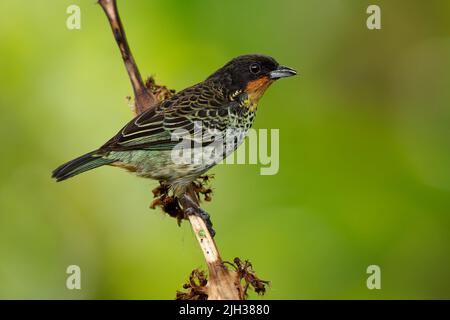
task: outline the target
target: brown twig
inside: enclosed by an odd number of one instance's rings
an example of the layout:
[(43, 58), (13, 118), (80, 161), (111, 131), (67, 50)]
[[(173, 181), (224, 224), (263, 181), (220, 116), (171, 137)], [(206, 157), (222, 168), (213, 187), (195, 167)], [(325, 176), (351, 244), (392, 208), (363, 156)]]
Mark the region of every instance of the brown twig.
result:
[(134, 91), (135, 99), (135, 114), (139, 114), (155, 104), (156, 98), (145, 86), (134, 59), (128, 44), (123, 26), (117, 9), (117, 5), (115, 0), (98, 0), (98, 2), (103, 9), (109, 21), (115, 39), (119, 48)]
[[(195, 215), (187, 215), (193, 231), (201, 248), (207, 264), (209, 273), (209, 281), (204, 275), (194, 271), (191, 275), (190, 287), (193, 294), (178, 293), (176, 297), (188, 299), (230, 299), (237, 300), (244, 299), (246, 290), (243, 289), (241, 284), (242, 274), (239, 269), (233, 270), (226, 268), (221, 258), (215, 242), (202, 218)], [(108, 19), (120, 51), (132, 85), (134, 91), (135, 101), (134, 113), (138, 115), (159, 102), (174, 94), (174, 91), (160, 85), (156, 85), (151, 77), (144, 83), (135, 62), (126, 39), (125, 32), (118, 13), (116, 0), (98, 0)], [(153, 191), (156, 198), (152, 203), (151, 207), (161, 206), (164, 211), (177, 218), (180, 223), (180, 218), (185, 218), (176, 197), (168, 195), (168, 188), (162, 184)], [(184, 211), (192, 205), (199, 206), (199, 194), (203, 195), (206, 201), (210, 200), (211, 189), (204, 187), (202, 182), (193, 182), (185, 193), (194, 203), (181, 203)], [(200, 280), (196, 283), (193, 279)]]

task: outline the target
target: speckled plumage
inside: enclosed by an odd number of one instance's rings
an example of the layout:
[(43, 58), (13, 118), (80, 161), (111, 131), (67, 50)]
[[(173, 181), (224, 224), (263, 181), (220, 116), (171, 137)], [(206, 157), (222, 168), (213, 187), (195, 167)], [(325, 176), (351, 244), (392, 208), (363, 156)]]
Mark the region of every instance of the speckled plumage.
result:
[[(53, 173), (53, 177), (60, 181), (82, 172), (105, 164), (122, 167), (134, 172), (139, 176), (165, 181), (171, 185), (181, 189), (213, 166), (216, 162), (182, 163), (174, 163), (172, 151), (180, 142), (173, 137), (181, 137), (181, 132), (190, 134), (192, 141), (203, 147), (211, 143), (211, 136), (225, 144), (233, 141), (232, 148), (224, 148), (221, 157), (225, 157), (236, 149), (243, 140), (248, 130), (253, 124), (259, 99), (274, 80), (278, 78), (295, 74), (292, 69), (281, 67), (273, 58), (260, 55), (246, 55), (234, 59), (202, 82), (179, 92), (172, 97), (160, 102), (131, 121), (106, 143), (97, 150), (74, 160), (56, 169)], [(200, 141), (197, 136), (201, 133)], [(228, 136), (231, 131), (234, 135)]]

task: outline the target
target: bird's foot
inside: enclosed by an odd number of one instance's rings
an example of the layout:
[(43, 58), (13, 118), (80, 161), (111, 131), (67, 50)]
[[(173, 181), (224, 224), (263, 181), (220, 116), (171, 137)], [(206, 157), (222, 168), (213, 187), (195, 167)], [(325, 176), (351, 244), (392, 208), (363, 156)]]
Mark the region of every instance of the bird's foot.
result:
[(205, 223), (211, 236), (214, 237), (215, 235), (215, 230), (213, 229), (213, 225), (210, 218), (210, 215), (205, 211), (199, 207), (193, 208), (195, 207), (190, 207), (184, 210), (184, 211), (187, 216), (190, 215), (195, 215), (201, 218)]

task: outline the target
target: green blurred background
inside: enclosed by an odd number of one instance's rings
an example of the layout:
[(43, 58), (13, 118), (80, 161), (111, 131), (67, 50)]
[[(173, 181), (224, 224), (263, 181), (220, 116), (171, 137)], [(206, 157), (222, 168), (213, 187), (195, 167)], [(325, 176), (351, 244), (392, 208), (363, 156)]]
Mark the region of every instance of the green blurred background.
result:
[[(280, 128), (280, 170), (276, 176), (261, 176), (259, 165), (232, 165), (215, 167), (214, 198), (203, 207), (212, 214), (217, 233), (216, 240), (225, 259), (231, 260), (236, 256), (252, 261), (259, 276), (273, 282), (265, 297), (270, 299), (419, 298), (450, 298), (450, 1), (254, 0), (203, 1), (199, 0), (119, 1), (119, 8), (135, 58), (143, 75), (156, 75), (157, 81), (179, 90), (200, 81), (231, 58), (244, 53), (265, 53), (300, 71), (300, 76), (275, 83), (261, 102), (255, 128)], [(203, 258), (187, 222), (178, 228), (174, 220), (148, 208), (156, 182), (141, 179), (116, 168), (102, 168), (57, 185), (49, 176), (53, 168), (102, 144), (132, 117), (125, 98), (132, 90), (104, 14), (94, 0), (48, 1), (4, 0), (0, 1), (0, 113), (1, 117), (0, 200), (0, 298), (123, 299), (173, 299), (193, 268), (204, 267)], [(382, 9), (382, 30), (373, 31), (366, 29), (366, 7), (377, 3)], [(65, 286), (67, 265), (80, 265), (82, 273), (82, 290), (68, 290)], [(382, 290), (366, 289), (366, 267), (373, 264), (381, 266)], [(66, 8), (72, 3), (81, 7), (81, 30), (66, 29)]]

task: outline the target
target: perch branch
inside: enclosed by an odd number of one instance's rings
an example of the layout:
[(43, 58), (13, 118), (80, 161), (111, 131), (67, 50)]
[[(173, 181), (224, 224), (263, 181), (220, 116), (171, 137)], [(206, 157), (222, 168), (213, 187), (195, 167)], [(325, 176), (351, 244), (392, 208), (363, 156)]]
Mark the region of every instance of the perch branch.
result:
[[(214, 240), (209, 231), (203, 219), (195, 215), (189, 215), (188, 217), (193, 231), (201, 248), (208, 267), (209, 277), (207, 285), (208, 300), (242, 300), (244, 297), (242, 287), (237, 273), (226, 268), (222, 260)], [(194, 190), (195, 186), (191, 185), (187, 192), (190, 198), (194, 200), (197, 205), (199, 205), (199, 200)], [(189, 206), (189, 203), (181, 203), (186, 210)]]
[(98, 2), (104, 11), (110, 24), (113, 34), (118, 46), (127, 71), (134, 91), (135, 103), (134, 113), (139, 114), (155, 104), (156, 100), (153, 94), (145, 86), (130, 49), (128, 43), (122, 23), (118, 12), (117, 5), (115, 0), (98, 0)]

